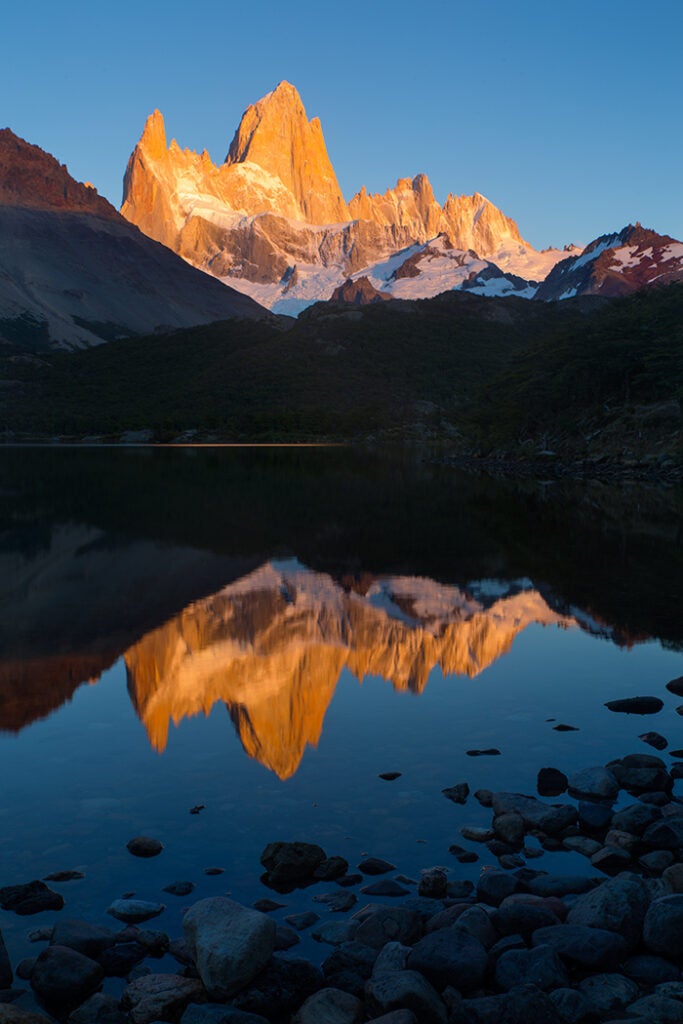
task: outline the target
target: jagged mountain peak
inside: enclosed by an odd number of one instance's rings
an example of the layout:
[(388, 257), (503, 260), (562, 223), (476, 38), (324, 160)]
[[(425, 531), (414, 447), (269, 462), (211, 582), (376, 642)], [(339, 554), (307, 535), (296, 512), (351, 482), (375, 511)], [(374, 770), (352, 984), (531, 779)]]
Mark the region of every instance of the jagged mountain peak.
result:
[(104, 218), (117, 219), (118, 214), (114, 207), (93, 188), (73, 179), (65, 166), (49, 153), (17, 136), (10, 128), (0, 129), (0, 205), (27, 209), (90, 213)]
[(139, 146), (144, 148), (153, 158), (159, 158), (167, 151), (167, 143), (164, 118), (162, 113), (156, 108), (147, 118), (139, 143)]
[(317, 117), (309, 121), (299, 93), (290, 83), (283, 81), (274, 90), (245, 110), (224, 162), (228, 165), (254, 163), (281, 181), (293, 195), (307, 220), (315, 224), (344, 222), (351, 218), (327, 152), (321, 125)]

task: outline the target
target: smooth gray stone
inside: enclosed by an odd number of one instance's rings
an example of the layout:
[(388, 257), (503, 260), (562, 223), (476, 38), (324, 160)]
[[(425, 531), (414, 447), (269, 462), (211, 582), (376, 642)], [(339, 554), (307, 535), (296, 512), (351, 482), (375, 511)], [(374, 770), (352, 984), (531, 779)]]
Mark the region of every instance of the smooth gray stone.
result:
[(128, 1010), (132, 1024), (155, 1024), (155, 1022), (177, 1020), (190, 1002), (205, 998), (201, 981), (172, 974), (151, 974), (137, 979), (128, 985), (122, 995), (122, 1006)]
[(562, 961), (550, 946), (538, 946), (529, 950), (511, 950), (502, 954), (498, 959), (495, 970), (495, 985), (504, 992), (521, 985), (532, 984), (544, 991), (568, 986), (569, 980)]
[(263, 969), (273, 953), (276, 936), (276, 924), (271, 918), (224, 897), (215, 897), (199, 901), (188, 910), (183, 919), (185, 941), (194, 958), (199, 975), (210, 997), (217, 1000), (228, 999), (251, 981)]
[(463, 993), (471, 991), (480, 985), (486, 970), (488, 959), (486, 950), (480, 941), (456, 925), (451, 928), (438, 930), (427, 935), (415, 944), (408, 958), (408, 969), (419, 971), (440, 991), (451, 985)]
[(398, 1009), (409, 1009), (414, 1012), (421, 1024), (447, 1024), (447, 1013), (445, 1005), (427, 979), (419, 972), (412, 970), (385, 973), (366, 982), (365, 995), (370, 1012), (381, 1013)]
[(649, 900), (647, 888), (641, 878), (633, 874), (622, 874), (606, 882), (578, 898), (569, 912), (567, 922), (571, 925), (582, 925), (614, 932), (622, 936), (630, 950), (634, 950), (639, 944)]
[(591, 1010), (595, 1013), (602, 1016), (610, 1011), (624, 1009), (640, 995), (638, 984), (620, 974), (610, 973), (603, 973), (590, 976), (580, 982), (579, 988), (585, 997)]
[(683, 893), (677, 893), (654, 900), (650, 905), (645, 916), (643, 931), (643, 939), (645, 944), (652, 952), (678, 961), (683, 958)]
[(402, 907), (393, 907), (378, 905), (370, 905), (369, 912), (361, 921), (354, 937), (358, 942), (380, 949), (389, 941), (398, 941), (411, 946), (420, 936), (422, 932), (422, 922), (420, 914), (416, 911)]
[(589, 798), (612, 801), (617, 797), (619, 790), (619, 785), (613, 773), (603, 766), (584, 768), (572, 773), (568, 779), (568, 786), (570, 794), (582, 798)]
[(354, 996), (344, 991), (334, 988), (324, 988), (310, 996), (300, 1008), (293, 1018), (292, 1024), (353, 1024), (361, 1024), (364, 1017), (362, 1001)]
[(55, 945), (51, 945), (42, 951), (37, 958), (30, 980), (31, 986), (42, 1001), (49, 1005), (70, 1007), (77, 1006), (95, 992), (103, 978), (103, 971), (98, 963), (71, 948)]
[(215, 1004), (203, 1004), (191, 1003), (185, 1010), (180, 1020), (180, 1024), (269, 1024), (266, 1018), (225, 1005)]
[(533, 933), (532, 942), (534, 946), (546, 944), (551, 945), (562, 959), (572, 965), (595, 970), (609, 970), (617, 966), (627, 953), (627, 944), (623, 937), (607, 930), (572, 924), (562, 925), (542, 928)]
[(125, 923), (141, 923), (158, 916), (166, 909), (165, 904), (156, 903), (134, 899), (120, 899), (113, 902), (107, 910), (108, 914)]

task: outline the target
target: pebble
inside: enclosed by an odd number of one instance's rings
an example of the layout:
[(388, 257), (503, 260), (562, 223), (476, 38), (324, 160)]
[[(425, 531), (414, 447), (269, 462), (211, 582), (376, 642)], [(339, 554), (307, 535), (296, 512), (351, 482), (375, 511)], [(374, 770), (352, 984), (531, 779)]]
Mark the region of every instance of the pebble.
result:
[(189, 895), (195, 889), (195, 884), (190, 881), (177, 881), (164, 887), (162, 891), (166, 892), (179, 897), (183, 897)]
[(661, 711), (664, 705), (662, 699), (652, 696), (638, 696), (626, 698), (606, 701), (604, 705), (609, 711), (620, 713), (646, 715), (655, 714)]
[(500, 750), (496, 748), (489, 748), (485, 749), (472, 749), (466, 751), (467, 756), (473, 757), (488, 756), (497, 756), (501, 754)]
[(668, 746), (668, 742), (665, 737), (658, 733), (653, 731), (643, 733), (639, 737), (640, 740), (658, 750), (663, 750)]
[(461, 782), (442, 790), (442, 794), (457, 804), (465, 804), (470, 792), (469, 786), (467, 782)]
[(396, 869), (395, 865), (388, 861), (381, 858), (371, 857), (367, 857), (357, 865), (358, 869), (366, 875), (378, 875), (390, 872)]
[(128, 923), (140, 923), (158, 916), (165, 910), (165, 904), (156, 903), (139, 900), (116, 900), (107, 908), (107, 913), (119, 920)]
[(385, 781), (393, 781), (401, 777), (402, 773), (400, 772), (390, 771), (392, 772), (385, 772), (378, 775), (379, 778)]

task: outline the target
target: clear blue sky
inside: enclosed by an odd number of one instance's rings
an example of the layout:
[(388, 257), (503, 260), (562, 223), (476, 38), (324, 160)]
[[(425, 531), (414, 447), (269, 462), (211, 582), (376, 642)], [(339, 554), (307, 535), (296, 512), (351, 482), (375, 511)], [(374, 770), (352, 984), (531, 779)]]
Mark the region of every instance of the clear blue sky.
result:
[(309, 115), (321, 117), (329, 152), (347, 199), (364, 183), (371, 191), (382, 191), (400, 177), (426, 171), (440, 200), (448, 193), (482, 192), (518, 222), (523, 235), (537, 247), (591, 238), (635, 220), (683, 239), (683, 3), (679, 0), (575, 0), (570, 5), (541, 0), (449, 0), (395, 0), (389, 3), (262, 0), (120, 0), (115, 4), (105, 0), (39, 0), (3, 6), (0, 18), (4, 54), (0, 63), (1, 124), (56, 155), (77, 178), (91, 181), (118, 206), (125, 164), (148, 115), (156, 106), (164, 113), (168, 134), (192, 149), (207, 148), (215, 162), (223, 159), (243, 109), (286, 78), (298, 87)]

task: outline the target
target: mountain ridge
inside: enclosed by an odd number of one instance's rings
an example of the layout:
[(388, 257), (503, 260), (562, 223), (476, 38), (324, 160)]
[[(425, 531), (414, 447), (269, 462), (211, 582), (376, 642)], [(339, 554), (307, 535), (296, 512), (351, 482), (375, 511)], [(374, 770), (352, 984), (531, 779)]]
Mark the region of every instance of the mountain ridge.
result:
[(424, 244), (442, 233), (454, 249), (475, 251), (479, 257), (521, 277), (537, 280), (567, 254), (560, 250), (537, 251), (522, 239), (517, 224), (478, 192), (471, 196), (450, 195), (440, 206), (425, 173), (402, 179), (382, 194), (369, 194), (364, 187), (346, 204), (328, 155), (319, 118), (309, 119), (295, 86), (285, 81), (244, 112), (223, 164), (215, 165), (207, 153), (181, 149), (174, 140), (166, 147), (162, 115), (157, 111), (151, 115), (127, 165), (121, 213), (189, 261), (280, 312), (297, 312), (312, 302), (327, 298), (348, 278), (414, 244)]

